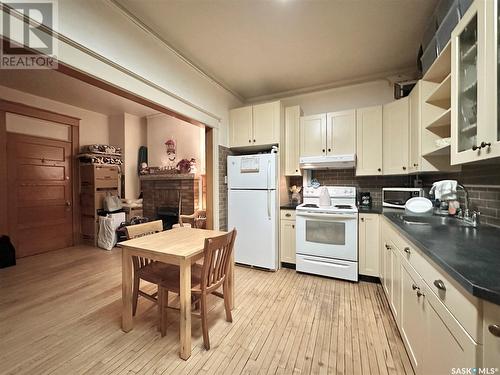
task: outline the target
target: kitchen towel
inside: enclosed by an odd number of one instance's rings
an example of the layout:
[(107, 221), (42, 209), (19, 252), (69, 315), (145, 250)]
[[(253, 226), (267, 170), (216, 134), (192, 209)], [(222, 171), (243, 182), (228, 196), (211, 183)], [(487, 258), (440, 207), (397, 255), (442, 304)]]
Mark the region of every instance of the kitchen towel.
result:
[(434, 194), (435, 199), (442, 201), (457, 200), (457, 184), (458, 184), (456, 180), (443, 180), (434, 182), (429, 194)]

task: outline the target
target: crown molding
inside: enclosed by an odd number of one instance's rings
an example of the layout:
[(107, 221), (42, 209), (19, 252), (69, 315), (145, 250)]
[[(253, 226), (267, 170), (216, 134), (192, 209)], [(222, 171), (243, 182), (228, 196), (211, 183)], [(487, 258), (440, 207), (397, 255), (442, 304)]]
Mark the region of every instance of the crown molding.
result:
[(392, 78), (398, 75), (408, 75), (413, 77), (416, 76), (416, 69), (412, 67), (409, 67), (400, 69), (361, 76), (356, 78), (334, 81), (329, 83), (309, 86), (307, 87), (297, 89), (287, 90), (271, 94), (247, 98), (244, 104), (250, 104), (272, 100), (281, 99), (286, 99), (301, 95), (312, 94), (323, 91), (360, 84), (381, 80), (387, 80), (389, 85), (393, 84), (395, 82)]
[(206, 79), (237, 98), (244, 103), (245, 98), (238, 93), (231, 89), (213, 76), (207, 73), (194, 63), (183, 55), (181, 52), (176, 49), (165, 39), (158, 33), (146, 24), (138, 17), (131, 12), (124, 6), (117, 1), (119, 0), (105, 0), (110, 4), (115, 7), (119, 12), (131, 22), (133, 23), (149, 36), (158, 41), (184, 63), (197, 72)]

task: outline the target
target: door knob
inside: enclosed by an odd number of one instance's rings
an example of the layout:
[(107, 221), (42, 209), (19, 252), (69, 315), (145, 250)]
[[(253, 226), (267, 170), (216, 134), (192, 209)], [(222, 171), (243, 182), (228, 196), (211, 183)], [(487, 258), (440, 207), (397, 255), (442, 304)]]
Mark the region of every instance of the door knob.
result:
[(69, 207), (71, 206), (71, 202), (70, 201), (66, 201), (65, 204), (68, 208)]

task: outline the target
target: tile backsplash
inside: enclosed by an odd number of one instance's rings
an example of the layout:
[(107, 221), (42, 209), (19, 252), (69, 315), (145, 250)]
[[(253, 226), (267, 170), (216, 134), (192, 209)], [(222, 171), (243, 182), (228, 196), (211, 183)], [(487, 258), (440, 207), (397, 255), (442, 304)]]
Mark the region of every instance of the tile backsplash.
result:
[[(471, 208), (481, 211), (481, 222), (500, 227), (500, 165), (484, 165), (464, 165), (461, 172), (449, 173), (439, 173), (403, 176), (355, 176), (355, 169), (347, 169), (312, 171), (312, 177), (318, 179), (320, 183), (325, 185), (356, 186), (359, 192), (370, 192), (374, 204), (381, 204), (382, 198), (382, 187), (412, 187), (416, 178), (422, 179), (423, 187), (429, 190), (433, 182), (445, 179), (455, 179), (465, 186), (469, 193)], [(289, 177), (289, 185), (302, 185), (302, 177)], [(459, 200), (462, 206), (464, 202), (464, 195), (459, 193)]]

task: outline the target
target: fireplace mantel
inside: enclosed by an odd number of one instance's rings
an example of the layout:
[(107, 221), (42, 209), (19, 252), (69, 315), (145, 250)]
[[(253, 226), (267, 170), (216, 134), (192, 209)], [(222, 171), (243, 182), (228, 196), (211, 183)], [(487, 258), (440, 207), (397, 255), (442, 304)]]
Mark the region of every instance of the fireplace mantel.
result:
[(177, 173), (179, 174), (148, 174), (142, 175), (140, 176), (140, 180), (150, 180), (148, 181), (155, 180), (194, 180), (199, 178), (194, 174), (181, 174)]

